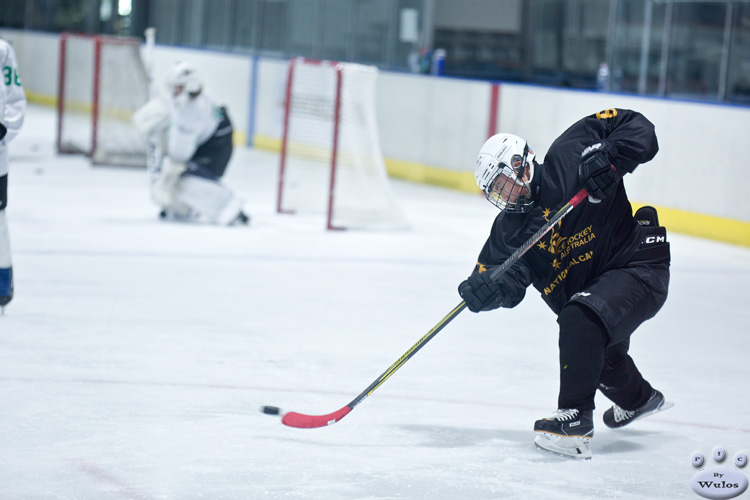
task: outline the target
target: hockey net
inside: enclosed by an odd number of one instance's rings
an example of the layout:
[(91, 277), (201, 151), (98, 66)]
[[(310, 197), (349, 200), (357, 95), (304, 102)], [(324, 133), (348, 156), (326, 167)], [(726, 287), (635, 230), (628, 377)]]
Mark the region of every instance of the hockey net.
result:
[(94, 164), (146, 166), (146, 140), (130, 121), (133, 112), (149, 100), (149, 81), (140, 55), (141, 39), (135, 38), (62, 34), (60, 40), (60, 59), (58, 89), (58, 115), (57, 148), (59, 153), (83, 154), (90, 155)]
[(321, 213), (326, 215), (328, 229), (402, 229), (408, 227), (404, 214), (390, 186), (382, 155), (376, 119), (376, 85), (378, 70), (374, 67), (354, 64), (296, 58), (290, 61), (285, 102), (283, 135), (279, 178), (277, 211), (283, 213)]

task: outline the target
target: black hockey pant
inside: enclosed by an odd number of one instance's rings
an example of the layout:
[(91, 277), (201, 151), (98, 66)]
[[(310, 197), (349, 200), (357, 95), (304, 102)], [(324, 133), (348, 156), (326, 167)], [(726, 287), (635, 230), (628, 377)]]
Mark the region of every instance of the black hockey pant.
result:
[(0, 210), (4, 210), (7, 205), (7, 194), (8, 178), (8, 174), (0, 176)]
[(194, 154), (187, 163), (188, 170), (186, 173), (206, 178), (212, 180), (219, 180), (224, 174), (233, 151), (232, 135), (233, 129), (231, 122), (226, 112), (225, 108), (221, 108), (223, 118), (212, 137), (197, 148)]
[(595, 395), (597, 388), (614, 403), (627, 410), (637, 409), (646, 402), (652, 391), (651, 385), (643, 377), (628, 353), (631, 335), (638, 326), (655, 315), (666, 301), (669, 279), (669, 245), (665, 244), (655, 248), (648, 248), (638, 252), (631, 263), (624, 268), (610, 271), (596, 279), (582, 292), (568, 302), (559, 315), (560, 389), (557, 408), (577, 408), (583, 410), (593, 410)]

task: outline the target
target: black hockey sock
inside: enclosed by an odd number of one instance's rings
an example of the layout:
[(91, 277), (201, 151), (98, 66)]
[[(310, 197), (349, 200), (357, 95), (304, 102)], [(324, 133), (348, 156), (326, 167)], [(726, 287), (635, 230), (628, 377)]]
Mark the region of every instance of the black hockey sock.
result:
[(605, 360), (606, 330), (594, 312), (585, 306), (573, 303), (568, 305), (563, 309), (558, 318), (560, 329), (559, 343), (560, 361), (560, 389), (558, 401), (558, 408), (576, 408), (580, 410), (593, 410), (595, 393), (599, 383), (601, 370)]
[(600, 377), (599, 389), (609, 399), (622, 408), (628, 410), (634, 410), (645, 404), (652, 392), (652, 386), (642, 376), (631, 357), (627, 353), (629, 345), (629, 340), (622, 343), (609, 347), (606, 352), (606, 361)]

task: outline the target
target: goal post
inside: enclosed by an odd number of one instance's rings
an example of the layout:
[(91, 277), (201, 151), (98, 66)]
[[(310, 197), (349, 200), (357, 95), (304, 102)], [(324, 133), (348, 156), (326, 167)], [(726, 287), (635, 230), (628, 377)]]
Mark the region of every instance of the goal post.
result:
[(60, 39), (57, 115), (57, 149), (59, 153), (88, 154), (94, 164), (146, 166), (146, 139), (131, 123), (131, 114), (149, 100), (149, 81), (141, 56), (142, 41), (138, 38), (97, 35), (84, 35), (64, 33)]
[(284, 108), (277, 200), (277, 212), (282, 213), (325, 213), (327, 229), (404, 229), (408, 227), (406, 218), (391, 188), (381, 150), (376, 117), (376, 86), (378, 71), (374, 66), (296, 58), (289, 62)]

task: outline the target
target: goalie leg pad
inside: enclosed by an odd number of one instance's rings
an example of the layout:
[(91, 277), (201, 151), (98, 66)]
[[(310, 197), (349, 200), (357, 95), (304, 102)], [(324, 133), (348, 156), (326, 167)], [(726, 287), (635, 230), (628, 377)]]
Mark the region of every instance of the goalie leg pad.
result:
[(218, 225), (230, 225), (242, 214), (242, 201), (236, 197), (229, 189), (219, 182), (192, 175), (186, 175), (180, 178), (179, 187), (176, 201), (190, 208), (192, 213), (196, 215), (198, 221)]

